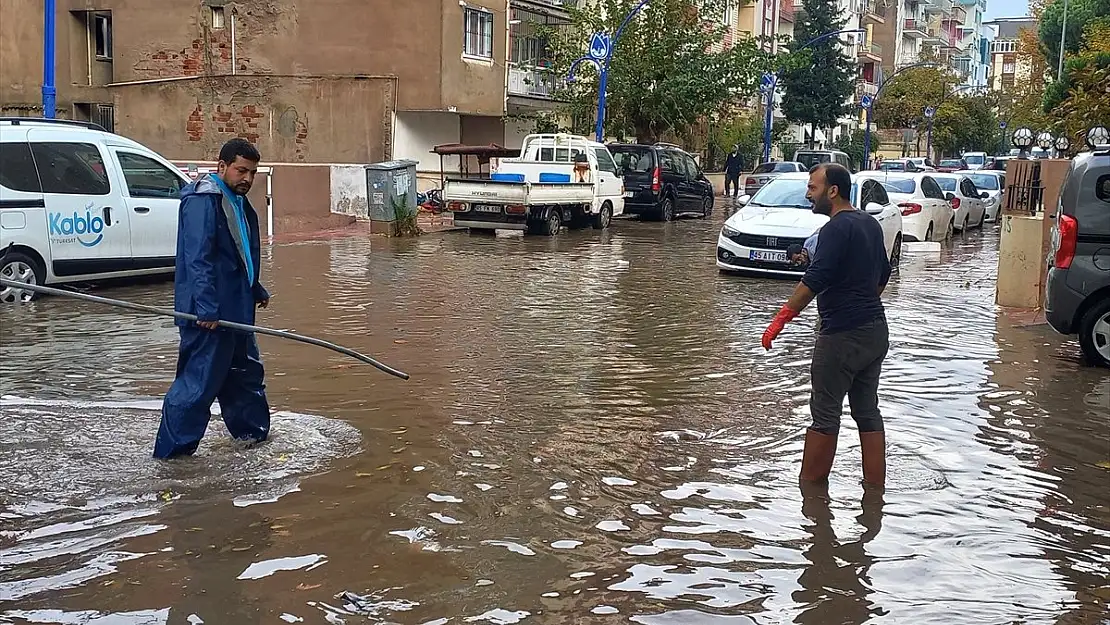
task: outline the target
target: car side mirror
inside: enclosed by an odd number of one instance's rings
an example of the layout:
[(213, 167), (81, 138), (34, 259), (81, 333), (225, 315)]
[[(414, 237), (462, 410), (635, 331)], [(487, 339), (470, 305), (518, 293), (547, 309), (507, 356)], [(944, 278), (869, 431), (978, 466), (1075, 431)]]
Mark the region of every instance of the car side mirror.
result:
[(866, 212), (873, 215), (881, 214), (885, 210), (884, 206), (876, 202), (869, 202), (866, 207)]
[(747, 204), (750, 200), (752, 196), (745, 194), (736, 198), (736, 203), (743, 206)]
[(984, 191), (980, 193), (980, 198), (983, 199), (989, 199), (989, 193), (988, 193)]
[(954, 199), (955, 199), (955, 194), (951, 192), (946, 192), (945, 195), (945, 199), (950, 202)]

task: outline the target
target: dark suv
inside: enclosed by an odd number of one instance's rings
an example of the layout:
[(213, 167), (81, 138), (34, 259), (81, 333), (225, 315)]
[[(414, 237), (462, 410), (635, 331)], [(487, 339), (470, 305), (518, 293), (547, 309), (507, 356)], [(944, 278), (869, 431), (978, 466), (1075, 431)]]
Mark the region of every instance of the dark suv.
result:
[(1048, 323), (1058, 332), (1067, 335), (1078, 335), (1084, 357), (1093, 364), (1110, 366), (1110, 145), (1101, 145), (1092, 151), (1080, 154), (1072, 162), (1061, 191), (1056, 220), (1053, 226), (1046, 291), (1045, 311)]
[(704, 217), (712, 212), (714, 197), (713, 187), (691, 155), (676, 146), (665, 144), (646, 145), (632, 144), (609, 144), (608, 148), (622, 173), (624, 182), (625, 213), (634, 214), (670, 221), (680, 214), (692, 214)]

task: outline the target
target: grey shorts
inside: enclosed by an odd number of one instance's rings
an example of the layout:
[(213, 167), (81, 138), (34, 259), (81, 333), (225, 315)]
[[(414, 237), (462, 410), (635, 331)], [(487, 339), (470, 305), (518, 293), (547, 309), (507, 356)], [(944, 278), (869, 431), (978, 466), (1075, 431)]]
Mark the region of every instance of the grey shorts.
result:
[(878, 405), (878, 387), (882, 364), (889, 349), (889, 335), (886, 319), (881, 317), (855, 329), (835, 334), (818, 336), (811, 363), (811, 380), (812, 388), (810, 406), (813, 422), (810, 429), (826, 434), (837, 434), (840, 426), (844, 397), (848, 397), (852, 415), (860, 432), (883, 432), (883, 421)]

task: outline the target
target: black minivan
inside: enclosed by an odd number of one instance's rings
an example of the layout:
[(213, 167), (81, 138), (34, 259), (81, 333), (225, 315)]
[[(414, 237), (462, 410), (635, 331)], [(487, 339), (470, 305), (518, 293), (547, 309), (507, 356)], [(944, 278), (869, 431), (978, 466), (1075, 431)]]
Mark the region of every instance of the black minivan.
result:
[(665, 144), (644, 145), (636, 144), (608, 144), (608, 148), (623, 176), (624, 183), (625, 213), (669, 221), (682, 214), (691, 214), (705, 217), (712, 213), (714, 198), (713, 187), (691, 155), (676, 146)]

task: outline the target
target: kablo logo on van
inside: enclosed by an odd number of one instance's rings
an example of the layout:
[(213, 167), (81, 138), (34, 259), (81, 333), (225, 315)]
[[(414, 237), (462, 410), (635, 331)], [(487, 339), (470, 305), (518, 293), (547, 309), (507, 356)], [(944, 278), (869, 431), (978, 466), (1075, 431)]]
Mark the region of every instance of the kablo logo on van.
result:
[(104, 221), (101, 217), (92, 215), (93, 203), (86, 205), (85, 215), (81, 215), (76, 210), (70, 215), (52, 211), (48, 215), (48, 226), (49, 236), (53, 237), (55, 242), (60, 243), (76, 242), (85, 247), (91, 248), (99, 244), (103, 239)]

